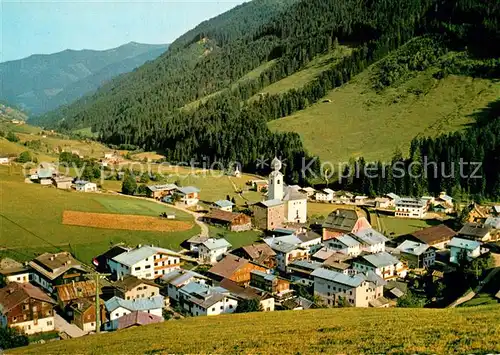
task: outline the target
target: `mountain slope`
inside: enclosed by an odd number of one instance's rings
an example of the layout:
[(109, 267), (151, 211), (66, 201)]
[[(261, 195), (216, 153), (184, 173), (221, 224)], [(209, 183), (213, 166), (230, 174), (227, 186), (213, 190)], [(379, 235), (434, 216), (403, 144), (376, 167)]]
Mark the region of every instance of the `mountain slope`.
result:
[(0, 76), (2, 83), (0, 90), (0, 97), (14, 104), (19, 105), (35, 114), (43, 113), (64, 104), (68, 104), (86, 94), (95, 90), (106, 81), (118, 75), (129, 72), (148, 61), (157, 58), (169, 47), (165, 45), (151, 45), (132, 42), (113, 49), (103, 51), (85, 50), (76, 51), (70, 50), (48, 55), (35, 55), (19, 60), (0, 63)]
[(398, 308), (386, 309), (360, 308), (326, 309), (299, 311), (262, 312), (221, 316), (196, 317), (99, 335), (14, 349), (12, 353), (32, 354), (103, 353), (110, 354), (127, 352), (147, 354), (166, 353), (196, 353), (307, 354), (329, 353), (334, 354), (353, 354), (372, 353), (376, 354), (427, 353), (437, 354), (466, 353), (498, 353), (500, 349), (500, 305), (478, 307), (443, 309), (418, 309)]

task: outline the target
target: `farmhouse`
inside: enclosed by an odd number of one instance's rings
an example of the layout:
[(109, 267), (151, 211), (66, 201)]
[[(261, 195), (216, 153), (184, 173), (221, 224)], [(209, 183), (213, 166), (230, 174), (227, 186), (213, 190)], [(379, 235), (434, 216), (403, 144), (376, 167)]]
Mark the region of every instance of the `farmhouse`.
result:
[(395, 216), (405, 218), (415, 218), (419, 219), (424, 218), (428, 208), (427, 204), (424, 200), (420, 199), (412, 198), (408, 197), (404, 197), (397, 200), (395, 204)]
[(71, 189), (73, 180), (73, 178), (71, 177), (59, 176), (61, 177), (53, 177), (52, 180), (53, 183), (56, 188), (60, 189), (64, 189), (68, 190)]
[(400, 244), (397, 248), (400, 253), (401, 259), (405, 261), (410, 268), (420, 268), (429, 267), (434, 265), (436, 256), (435, 249), (426, 244), (407, 240)]
[(323, 268), (318, 268), (312, 274), (314, 281), (314, 295), (319, 297), (325, 305), (332, 307), (346, 302), (350, 306), (358, 307), (389, 306), (383, 296), (383, 288), (386, 283), (380, 276), (371, 271), (350, 276)]
[(159, 277), (172, 271), (180, 268), (180, 254), (168, 249), (160, 248), (152, 246), (140, 246), (137, 248), (120, 254), (111, 259), (108, 264), (111, 272), (114, 279), (119, 279), (127, 275), (130, 275), (145, 279), (154, 279)]
[(234, 204), (233, 202), (226, 200), (219, 200), (215, 202), (214, 203), (214, 208), (218, 209), (223, 211), (232, 212)]
[(411, 240), (425, 244), (433, 247), (437, 249), (444, 249), (451, 239), (458, 234), (450, 228), (442, 224), (440, 225), (431, 227), (416, 231), (405, 237), (405, 239)]
[(123, 277), (117, 281), (113, 284), (114, 289), (116, 290), (114, 295), (122, 299), (127, 300), (133, 300), (143, 298), (154, 297), (160, 295), (160, 287), (152, 281), (144, 280), (131, 275), (128, 275)]
[(12, 282), (0, 290), (0, 327), (7, 327), (18, 328), (28, 335), (43, 332), (53, 331), (55, 326), (53, 309), (56, 302), (49, 297), (40, 289), (28, 283), (20, 283)]
[(327, 218), (323, 226), (323, 240), (327, 240), (347, 233), (355, 233), (364, 229), (371, 228), (371, 226), (367, 219), (360, 212), (356, 210), (350, 209), (338, 209), (330, 213)]
[(75, 183), (75, 185), (76, 191), (83, 192), (96, 192), (97, 190), (97, 185), (94, 183), (82, 180), (77, 180)]
[(406, 277), (408, 268), (399, 260), (387, 252), (382, 252), (382, 253), (362, 255), (353, 261), (352, 265), (355, 271), (363, 273), (363, 272), (372, 271), (374, 272), (385, 280), (394, 279), (398, 277), (402, 278)]
[(57, 254), (46, 253), (41, 255), (29, 262), (29, 266), (33, 269), (32, 274), (32, 281), (51, 293), (55, 291), (55, 286), (85, 280), (84, 274), (86, 273), (79, 262), (71, 256), (71, 254), (67, 252), (55, 253)]
[(202, 218), (207, 222), (216, 225), (221, 225), (232, 231), (238, 232), (250, 230), (252, 229), (251, 218), (243, 213), (235, 213), (217, 209), (214, 209)]
[(233, 281), (239, 285), (244, 286), (248, 285), (250, 281), (250, 272), (254, 270), (265, 271), (267, 270), (264, 267), (254, 264), (248, 260), (241, 258), (231, 254), (229, 254), (210, 269), (208, 271), (212, 279), (220, 282), (223, 279), (227, 279)]
[(267, 268), (272, 269), (276, 266), (276, 259), (275, 261), (276, 253), (265, 243), (260, 244), (254, 244), (242, 247), (233, 251), (232, 250), (232, 254), (251, 261), (256, 264), (261, 265)]
[(264, 230), (272, 230), (281, 227), (283, 223), (285, 216), (285, 209), (284, 204), (281, 200), (275, 199), (277, 200), (272, 200), (264, 201), (257, 203), (253, 205), (254, 219), (254, 225), (258, 228)]
[(210, 238), (204, 242), (198, 247), (199, 259), (203, 262), (211, 264), (215, 264), (216, 263), (223, 258), (224, 255), (232, 245), (228, 241), (222, 238), (216, 239)]
[(166, 184), (162, 185), (151, 185), (147, 186), (147, 192), (148, 196), (157, 200), (161, 200), (162, 199), (166, 196), (171, 195), (178, 187), (174, 184)]

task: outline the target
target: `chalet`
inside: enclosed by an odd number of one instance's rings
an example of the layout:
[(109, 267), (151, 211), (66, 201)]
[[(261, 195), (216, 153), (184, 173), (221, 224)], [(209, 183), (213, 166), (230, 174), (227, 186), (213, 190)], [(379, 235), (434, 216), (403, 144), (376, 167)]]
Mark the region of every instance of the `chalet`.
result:
[[(81, 298), (75, 300), (71, 302), (69, 306), (72, 314), (72, 323), (77, 326), (85, 332), (95, 331), (97, 326), (96, 321), (96, 304), (95, 300), (91, 300), (87, 298)], [(107, 320), (106, 313), (105, 302), (100, 298), (100, 324), (105, 324)]]
[(224, 211), (231, 212), (232, 212), (234, 205), (234, 203), (230, 201), (226, 200), (219, 200), (213, 203), (214, 208)]
[(362, 255), (352, 261), (352, 265), (355, 272), (362, 272), (372, 271), (374, 272), (385, 280), (395, 279), (399, 277), (402, 278), (406, 277), (408, 268), (399, 260), (387, 252), (382, 252), (382, 253)]
[(360, 242), (361, 251), (369, 253), (377, 253), (385, 251), (385, 243), (389, 240), (384, 235), (372, 228), (365, 228), (356, 232), (352, 234), (354, 238)]
[(354, 234), (350, 233), (349, 234), (345, 234), (335, 237), (324, 242), (324, 245), (328, 248), (337, 252), (353, 257), (360, 255), (361, 251), (361, 242), (354, 237)]
[(290, 292), (290, 282), (276, 275), (271, 274), (258, 270), (252, 270), (250, 274), (250, 286), (263, 290), (272, 294), (278, 294)]
[(317, 262), (306, 260), (295, 260), (288, 265), (288, 269), (287, 271), (290, 275), (290, 280), (294, 283), (310, 286), (313, 284), (314, 280), (311, 275), (313, 271), (323, 266), (322, 264)]
[(310, 187), (307, 187), (303, 188), (299, 188), (299, 192), (305, 193), (306, 194), (308, 198), (312, 198), (310, 197), (315, 196), (316, 190), (314, 188)]
[(438, 198), (434, 199), (432, 203), (435, 211), (439, 207), (437, 206), (441, 206), (444, 213), (452, 213), (454, 209), (453, 201), (452, 197), (448, 196), (445, 192), (441, 192)]
[(229, 291), (221, 287), (213, 287), (203, 284), (192, 282), (184, 286), (179, 290), (180, 294), (180, 302), (181, 307), (193, 316), (207, 316), (234, 313), (238, 305), (238, 301), (235, 297), (231, 295)]
[(140, 246), (135, 249), (127, 251), (112, 258), (108, 263), (113, 279), (117, 280), (127, 275), (130, 275), (145, 279), (155, 279), (176, 269), (180, 269), (180, 254), (167, 249), (151, 246)]
[(40, 289), (28, 283), (20, 283), (12, 282), (0, 290), (0, 327), (5, 327), (18, 328), (28, 335), (37, 333), (53, 331), (55, 327), (54, 314), (54, 307), (56, 302), (48, 296)]
[(214, 264), (221, 260), (227, 252), (231, 246), (229, 242), (223, 238), (217, 239), (210, 238), (202, 243), (198, 248), (199, 259), (205, 263)]
[(239, 285), (233, 281), (227, 279), (223, 279), (220, 283), (220, 287), (221, 287), (228, 291), (231, 296), (235, 298), (238, 302), (248, 300), (257, 300), (261, 307), (262, 311), (266, 312), (275, 311), (275, 300), (273, 296), (269, 293), (265, 291), (249, 287), (243, 287)]
[(83, 180), (77, 180), (76, 182), (75, 180), (75, 185), (76, 191), (83, 192), (96, 192), (97, 190), (97, 185), (94, 183)]
[(386, 197), (390, 200), (389, 205), (389, 207), (395, 207), (396, 201), (400, 199), (400, 196), (397, 195), (393, 193), (389, 193), (384, 196)]
[(435, 248), (423, 243), (415, 242), (408, 240), (406, 240), (397, 247), (398, 252), (399, 251), (401, 259), (405, 261), (410, 268), (427, 268), (434, 265), (436, 257), (436, 250)]
[(30, 282), (30, 274), (31, 272), (29, 268), (22, 266), (18, 266), (20, 267), (14, 267), (10, 268), (0, 269), (0, 275), (2, 275), (7, 283), (13, 282), (22, 283), (26, 283)]
[(277, 269), (283, 272), (287, 272), (289, 264), (296, 260), (305, 260), (309, 259), (308, 249), (303, 247), (297, 246), (293, 244), (288, 243), (277, 240), (274, 238), (268, 238), (264, 240), (273, 250), (276, 254), (276, 265)]
[(272, 230), (278, 228), (282, 226), (285, 219), (285, 208), (284, 203), (280, 200), (276, 199), (274, 200), (263, 201), (253, 205), (252, 207), (254, 215), (254, 224), (258, 229), (265, 230)]
[(163, 319), (164, 297), (162, 296), (157, 296), (150, 298), (144, 298), (132, 300), (124, 300), (118, 297), (114, 297), (104, 303), (108, 314), (108, 322), (104, 324), (104, 329), (108, 331), (117, 329), (117, 319), (128, 314), (135, 312), (143, 312), (152, 314)]
[(324, 189), (316, 192), (314, 196), (316, 201), (327, 202), (331, 202), (333, 201), (334, 193), (336, 193), (332, 190), (328, 188), (326, 188)]
[(162, 185), (151, 185), (147, 186), (147, 196), (157, 200), (161, 200), (166, 196), (172, 195), (174, 191), (178, 188), (175, 184), (166, 184)]
[(195, 206), (198, 204), (199, 200), (199, 196), (200, 190), (197, 188), (192, 186), (188, 186), (186, 187), (178, 187), (176, 190), (175, 194), (176, 194), (181, 197), (180, 198), (180, 204), (181, 204), (188, 207)]
[(413, 218), (420, 219), (424, 218), (427, 211), (428, 207), (427, 203), (423, 200), (414, 198), (406, 197), (402, 197), (396, 201), (395, 206), (395, 216), (403, 218)]
[(193, 271), (180, 269), (173, 272), (169, 274), (162, 276), (159, 280), (161, 284), (166, 285), (168, 297), (172, 300), (179, 301), (179, 290), (183, 287), (189, 283), (194, 282), (202, 284), (206, 284), (210, 281), (207, 277), (197, 273)]
[(232, 231), (238, 232), (252, 230), (251, 218), (245, 214), (241, 213), (235, 213), (222, 210), (218, 209), (214, 209), (203, 217), (203, 220), (211, 224), (224, 226), (226, 228)]
[(374, 203), (375, 201), (375, 208), (384, 209), (388, 209), (392, 207), (394, 207), (394, 205), (392, 202), (392, 200), (387, 197), (376, 197)]
[(276, 253), (266, 243), (254, 244), (242, 247), (231, 252), (235, 255), (251, 261), (256, 264), (261, 265), (267, 268), (272, 269), (276, 266)]
[(199, 251), (199, 246), (205, 242), (210, 238), (207, 236), (198, 235), (190, 238), (186, 242), (189, 246), (189, 250), (193, 252), (198, 253)]
[(67, 314), (71, 311), (67, 307), (73, 302), (79, 299), (87, 299), (91, 301), (95, 301), (96, 295), (96, 285), (94, 280), (88, 280), (90, 281), (85, 281), (70, 283), (62, 285), (56, 286), (57, 294), (57, 298), (58, 304), (60, 309), (66, 311)]
[(348, 233), (355, 233), (359, 231), (367, 228), (371, 228), (371, 226), (367, 219), (358, 211), (358, 210), (348, 209), (338, 209), (329, 214), (323, 226), (323, 241)]
[(84, 274), (87, 272), (82, 267), (82, 265), (67, 252), (63, 252), (54, 254), (48, 253), (42, 254), (28, 263), (32, 270), (32, 281), (50, 293), (55, 292), (55, 286), (85, 280)]
[(71, 189), (73, 183), (73, 179), (72, 177), (60, 176), (58, 177), (54, 177), (53, 176), (52, 181), (55, 187), (59, 189), (63, 189), (67, 190)]
[(116, 281), (113, 285), (114, 289), (116, 290), (114, 295), (122, 299), (127, 300), (133, 300), (143, 298), (147, 298), (154, 297), (160, 295), (160, 286), (153, 282), (148, 280), (139, 279), (136, 277), (131, 275), (127, 275)]
[(440, 250), (445, 248), (446, 246), (457, 233), (445, 225), (441, 224), (441, 225), (431, 227), (420, 230), (412, 233), (404, 237), (406, 239), (411, 240), (425, 244)]
[(481, 224), (475, 223), (467, 223), (459, 230), (458, 235), (464, 238), (485, 242), (491, 240), (491, 228), (485, 227)]
[(239, 285), (244, 286), (248, 285), (251, 279), (250, 274), (252, 270), (266, 271), (266, 268), (255, 264), (248, 260), (229, 254), (210, 269), (207, 271), (211, 278), (220, 282), (223, 279), (227, 279), (233, 281)]

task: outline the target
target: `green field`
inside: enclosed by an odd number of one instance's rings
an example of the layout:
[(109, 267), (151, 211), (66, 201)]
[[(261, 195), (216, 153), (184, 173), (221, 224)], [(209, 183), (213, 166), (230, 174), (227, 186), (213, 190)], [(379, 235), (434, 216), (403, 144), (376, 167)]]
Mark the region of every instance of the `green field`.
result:
[(387, 236), (391, 236), (395, 237), (397, 236), (404, 235), (426, 228), (437, 225), (443, 222), (436, 220), (421, 220), (417, 219), (397, 218), (392, 216), (388, 216), (380, 214), (378, 217), (375, 213), (371, 213), (371, 223), (373, 227), (382, 232)]
[(388, 354), (472, 354), (498, 353), (500, 349), (500, 305), (483, 307), (444, 309), (406, 309), (402, 308), (382, 309), (366, 309), (354, 308), (238, 314), (219, 316), (189, 318), (105, 334), (91, 336), (16, 349), (12, 353), (33, 354), (47, 353), (52, 354), (120, 354), (124, 353), (135, 354), (211, 353), (216, 354)]
[(290, 116), (269, 122), (269, 128), (278, 131), (290, 131), (299, 133), (309, 153), (319, 156), (321, 160), (334, 163), (347, 162), (349, 158), (362, 156), (369, 161), (390, 159), (398, 146), (405, 154), (412, 139), (419, 135), (424, 136), (431, 136), (463, 129), (474, 121), (472, 114), (485, 107), (500, 96), (500, 82), (461, 76), (450, 76), (441, 80), (434, 79), (432, 69), (422, 72), (395, 88), (389, 88), (379, 93), (372, 89), (370, 68), (353, 79), (347, 84), (330, 92), (324, 98), (332, 101), (328, 103), (320, 102)]
[(48, 252), (55, 252), (58, 248), (75, 252), (76, 257), (85, 262), (89, 262), (93, 257), (104, 251), (112, 244), (123, 242), (129, 244), (153, 244), (178, 250), (181, 242), (199, 232), (199, 227), (193, 223), (193, 227), (190, 231), (166, 233), (160, 232), (116, 230), (64, 225), (61, 222), (63, 211), (68, 210), (103, 213), (133, 214), (155, 216), (162, 212), (174, 211), (180, 220), (192, 221), (192, 217), (183, 211), (174, 210), (167, 206), (143, 200), (136, 200), (125, 197), (100, 194), (68, 192), (33, 184), (25, 184), (19, 171), (15, 169), (10, 176), (8, 167), (0, 167), (0, 194), (2, 198), (0, 209), (0, 254), (6, 254), (17, 259), (24, 260), (31, 258), (35, 253)]
[(213, 226), (209, 226), (209, 230), (210, 236), (218, 237), (222, 237), (229, 241), (232, 245), (232, 249), (236, 249), (240, 247), (254, 243), (260, 240), (260, 239), (263, 234), (261, 231), (255, 231), (253, 230), (241, 232), (233, 232), (226, 229), (221, 228)]

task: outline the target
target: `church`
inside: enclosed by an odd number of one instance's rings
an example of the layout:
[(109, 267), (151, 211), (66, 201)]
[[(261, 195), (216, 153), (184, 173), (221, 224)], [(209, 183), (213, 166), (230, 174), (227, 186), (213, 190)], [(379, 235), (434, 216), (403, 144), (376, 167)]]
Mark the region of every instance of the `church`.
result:
[(283, 179), (283, 175), (280, 171), (282, 167), (281, 161), (275, 157), (271, 163), (272, 172), (269, 176), (268, 189), (268, 201), (281, 201), (284, 205), (284, 222), (289, 223), (306, 223), (307, 219), (307, 194), (300, 192), (300, 186), (285, 186)]

